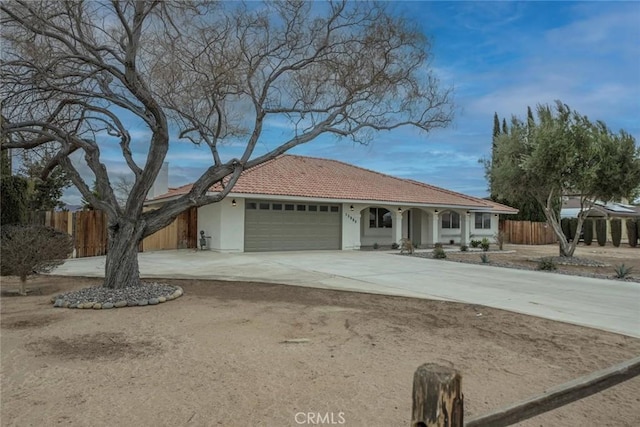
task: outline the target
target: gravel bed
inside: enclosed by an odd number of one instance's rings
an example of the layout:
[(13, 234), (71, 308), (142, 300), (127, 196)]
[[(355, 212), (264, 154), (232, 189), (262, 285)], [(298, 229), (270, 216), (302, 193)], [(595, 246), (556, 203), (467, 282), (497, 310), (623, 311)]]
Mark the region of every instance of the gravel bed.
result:
[[(591, 273), (575, 271), (547, 270), (547, 273), (570, 275), (584, 277), (597, 278), (640, 283), (640, 277), (636, 277), (630, 276), (623, 279), (617, 278), (613, 275)], [(465, 263), (483, 265), (487, 265), (499, 267), (516, 269), (530, 271), (540, 271), (535, 268), (514, 264), (507, 262), (491, 261), (485, 264), (481, 260), (469, 259), (443, 259), (442, 261)], [(605, 267), (610, 265), (593, 260), (582, 258), (578, 258), (579, 262), (587, 262), (583, 264), (566, 262), (562, 265), (586, 266), (597, 267)], [(431, 252), (422, 252), (411, 255), (407, 254), (401, 254), (404, 256), (411, 256), (430, 259), (434, 259)], [(563, 257), (551, 257), (556, 264), (561, 264), (555, 260), (559, 258), (566, 261)], [(536, 263), (540, 258), (530, 259)], [(487, 252), (482, 252), (490, 255), (491, 251)], [(547, 259), (550, 257), (542, 257)]]
[(70, 308), (83, 308), (102, 309), (117, 308), (129, 306), (138, 306), (153, 305), (165, 302), (179, 297), (183, 294), (183, 290), (178, 286), (171, 285), (154, 282), (142, 282), (140, 286), (135, 286), (118, 289), (110, 289), (99, 286), (86, 288), (54, 296), (51, 300), (55, 307)]

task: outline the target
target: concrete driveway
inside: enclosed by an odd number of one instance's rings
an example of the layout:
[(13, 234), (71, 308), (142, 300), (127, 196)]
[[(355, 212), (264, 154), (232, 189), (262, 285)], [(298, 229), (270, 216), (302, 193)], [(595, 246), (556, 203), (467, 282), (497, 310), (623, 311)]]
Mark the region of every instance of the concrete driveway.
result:
[[(141, 253), (139, 257), (141, 276), (148, 278), (196, 278), (269, 282), (314, 287), (478, 304), (619, 333), (640, 338), (640, 283), (596, 279), (533, 271), (528, 271), (402, 256), (383, 252), (329, 251), (224, 254), (204, 251), (179, 250)], [(62, 275), (103, 277), (105, 257), (70, 259), (51, 274)]]

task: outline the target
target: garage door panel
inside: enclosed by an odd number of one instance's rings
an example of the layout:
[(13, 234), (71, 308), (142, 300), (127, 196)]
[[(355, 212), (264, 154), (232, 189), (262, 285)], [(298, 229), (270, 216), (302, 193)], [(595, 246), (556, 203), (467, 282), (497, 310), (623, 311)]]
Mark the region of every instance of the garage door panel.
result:
[[(316, 205), (316, 211), (309, 210), (309, 206), (301, 203), (292, 204), (294, 210), (286, 210), (289, 204), (282, 202), (252, 201), (246, 202), (245, 225), (245, 251), (315, 250), (334, 249), (340, 249), (341, 223), (340, 209), (335, 205), (332, 213), (330, 208), (325, 212), (321, 212)], [(270, 209), (251, 209), (250, 206), (263, 207), (270, 202)], [(282, 210), (272, 210), (273, 204), (282, 205)]]

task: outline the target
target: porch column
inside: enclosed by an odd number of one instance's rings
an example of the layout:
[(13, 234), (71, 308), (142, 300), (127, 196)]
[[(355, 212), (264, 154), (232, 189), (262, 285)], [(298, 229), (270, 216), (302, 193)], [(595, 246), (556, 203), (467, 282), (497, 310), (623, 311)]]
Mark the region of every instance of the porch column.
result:
[(433, 212), (431, 216), (432, 219), (431, 224), (431, 241), (427, 243), (433, 246), (434, 244), (439, 242), (440, 235), (439, 230), (439, 216), (438, 212)]
[(460, 244), (468, 246), (470, 243), (470, 219), (471, 215), (468, 211), (460, 214), (461, 218), (461, 237)]
[(396, 243), (400, 244), (400, 243), (402, 239), (402, 211), (397, 211), (396, 209), (395, 214), (395, 220), (392, 225), (393, 229), (393, 242)]

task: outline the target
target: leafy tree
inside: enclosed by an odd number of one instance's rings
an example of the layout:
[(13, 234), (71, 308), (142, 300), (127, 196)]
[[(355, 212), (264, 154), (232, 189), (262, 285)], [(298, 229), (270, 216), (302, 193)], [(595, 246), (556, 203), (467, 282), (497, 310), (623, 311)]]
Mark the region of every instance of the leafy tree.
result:
[(561, 229), (557, 207), (565, 194), (579, 197), (581, 207), (575, 234), (580, 235), (585, 217), (597, 200), (606, 201), (622, 197), (640, 183), (640, 150), (636, 146), (635, 139), (624, 131), (613, 133), (602, 121), (592, 122), (585, 116), (579, 114), (560, 102), (554, 107), (540, 104), (537, 109), (537, 121), (531, 126), (514, 117), (510, 133), (501, 135), (497, 140), (496, 164), (490, 170), (495, 192), (502, 198), (516, 198), (526, 195), (536, 200), (543, 209), (547, 220), (559, 239), (560, 256), (572, 256), (579, 239), (569, 242)]
[[(92, 187), (92, 191), (91, 193), (93, 197), (91, 200), (101, 200), (102, 198), (99, 192), (98, 187), (97, 181), (94, 180)], [(91, 201), (86, 199), (85, 197), (82, 197), (81, 202), (83, 211), (84, 210), (94, 210), (95, 208)]]
[(64, 169), (58, 166), (53, 167), (52, 171), (46, 168), (53, 163), (54, 154), (48, 147), (44, 147), (38, 150), (23, 151), (22, 155), (21, 164), (18, 174), (26, 179), (29, 183), (29, 187), (27, 196), (28, 202), (28, 206), (31, 211), (49, 211), (57, 208), (61, 209), (65, 206), (61, 199), (65, 188), (71, 186), (71, 181)]
[(0, 231), (0, 246), (3, 260), (0, 268), (2, 275), (17, 275), (20, 279), (20, 295), (26, 295), (26, 283), (27, 277), (35, 273), (41, 273), (50, 271), (64, 261), (73, 251), (73, 244), (71, 236), (52, 228), (38, 225), (4, 225)]
[(26, 195), (28, 186), (27, 181), (21, 177), (8, 175), (4, 176), (0, 179), (0, 195), (1, 199), (0, 220), (0, 225), (11, 224), (21, 224), (26, 222), (28, 212)]
[[(509, 216), (509, 219), (516, 220), (539, 221), (545, 221), (545, 217), (542, 209), (537, 202), (533, 199), (524, 195), (520, 195), (517, 199), (507, 199), (498, 197), (493, 189), (491, 174), (492, 165), (496, 163), (496, 140), (501, 134), (500, 121), (497, 113), (494, 113), (494, 118), (491, 159), (483, 158), (478, 161), (483, 164), (485, 169), (485, 177), (489, 184), (490, 199), (496, 202), (504, 204), (518, 209), (518, 214)], [(503, 127), (506, 134), (507, 132), (506, 121), (503, 118)], [(530, 114), (530, 107), (528, 111)]]
[[(31, 149), (42, 144), (54, 144), (57, 149), (53, 162), (63, 168), (86, 200), (107, 214), (109, 239), (104, 286), (112, 289), (139, 284), (137, 253), (139, 241), (170, 224), (184, 210), (220, 201), (230, 192), (242, 172), (323, 135), (349, 138), (360, 143), (369, 141), (374, 132), (407, 126), (426, 131), (449, 125), (453, 113), (449, 89), (443, 90), (429, 67), (429, 42), (417, 23), (392, 14), (385, 3), (351, 2), (267, 2), (250, 8), (239, 2), (94, 1), (70, 2), (16, 0), (0, 3), (3, 44), (2, 74), (5, 81), (0, 90), (3, 101), (3, 130), (11, 139), (1, 147)], [(185, 195), (167, 202), (159, 209), (143, 212), (144, 201), (165, 160), (171, 139), (190, 141), (210, 149), (211, 163)], [(100, 154), (100, 145), (117, 143), (135, 181), (124, 207), (119, 205)], [(68, 155), (79, 151), (96, 180), (99, 197), (94, 194)], [(290, 124), (279, 142), (262, 143), (263, 129), (275, 121)], [(133, 148), (129, 125), (144, 126), (150, 137)], [(245, 150), (233, 159), (226, 151), (231, 144)], [(145, 148), (144, 162), (134, 158), (132, 152)], [(256, 154), (253, 150), (259, 145), (271, 147), (267, 153)], [(215, 183), (221, 191), (208, 192)]]

